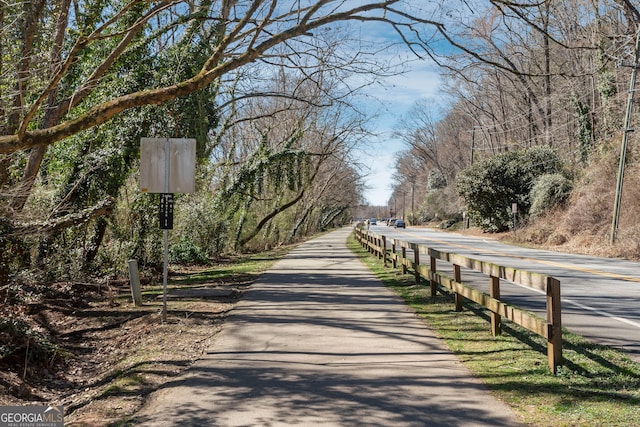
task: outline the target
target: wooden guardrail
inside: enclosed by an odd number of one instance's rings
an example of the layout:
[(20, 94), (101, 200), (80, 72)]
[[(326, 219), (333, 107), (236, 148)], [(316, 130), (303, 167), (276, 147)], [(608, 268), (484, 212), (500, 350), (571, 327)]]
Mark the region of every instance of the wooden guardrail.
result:
[[(356, 226), (354, 230), (356, 238), (363, 247), (383, 260), (385, 267), (390, 262), (394, 268), (401, 267), (405, 274), (409, 269), (413, 270), (417, 284), (423, 278), (429, 281), (432, 297), (440, 289), (453, 293), (456, 310), (461, 312), (463, 298), (476, 302), (491, 311), (491, 332), (494, 336), (501, 334), (501, 322), (503, 317), (547, 339), (548, 367), (555, 375), (558, 366), (562, 365), (562, 342), (560, 292), (560, 281), (553, 277), (520, 269), (499, 265), (453, 253), (443, 252), (426, 246), (387, 237)], [(546, 295), (547, 314), (545, 319), (523, 309), (508, 304), (500, 300), (500, 280), (505, 280), (544, 291)], [(484, 293), (462, 281), (462, 267), (488, 275), (490, 294)], [(437, 260), (451, 264), (453, 269), (453, 278), (437, 270)], [(420, 254), (429, 256), (429, 265), (420, 264)], [(407, 248), (414, 252), (412, 258), (407, 258)]]

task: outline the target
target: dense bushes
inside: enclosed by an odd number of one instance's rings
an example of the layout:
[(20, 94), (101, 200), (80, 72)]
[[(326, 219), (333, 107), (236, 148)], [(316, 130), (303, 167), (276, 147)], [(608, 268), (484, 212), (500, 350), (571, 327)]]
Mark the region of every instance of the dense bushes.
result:
[(183, 237), (182, 239), (170, 247), (169, 254), (169, 261), (174, 264), (191, 265), (206, 265), (209, 261), (204, 249), (194, 243), (191, 239)]
[(539, 177), (536, 181), (530, 193), (531, 206), (529, 214), (533, 218), (539, 217), (551, 209), (565, 202), (569, 195), (572, 188), (572, 182), (559, 172), (554, 174), (546, 174)]
[[(457, 178), (457, 187), (459, 194), (465, 201), (471, 221), (485, 231), (498, 232), (508, 230), (511, 225), (512, 217), (511, 208), (513, 203), (517, 203), (519, 215), (526, 217), (530, 214), (532, 205), (531, 191), (540, 177), (551, 174), (562, 174), (563, 165), (556, 151), (548, 146), (536, 146), (530, 148), (511, 151), (499, 154), (493, 157), (480, 160), (470, 167), (460, 172)], [(536, 204), (537, 215), (545, 205)], [(547, 186), (548, 195), (552, 193)], [(567, 190), (559, 191), (566, 194)]]

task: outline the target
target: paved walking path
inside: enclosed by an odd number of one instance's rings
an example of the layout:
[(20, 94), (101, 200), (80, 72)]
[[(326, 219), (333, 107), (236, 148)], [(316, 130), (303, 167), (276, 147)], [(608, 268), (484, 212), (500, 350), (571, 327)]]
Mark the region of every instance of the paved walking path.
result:
[(187, 374), (156, 393), (134, 420), (135, 425), (154, 426), (487, 426), (515, 426), (519, 423), (509, 408), (490, 394), (406, 305), (382, 284), (346, 247), (346, 238), (352, 229), (346, 228), (332, 232), (303, 244), (279, 261), (253, 285), (227, 320), (213, 347)]

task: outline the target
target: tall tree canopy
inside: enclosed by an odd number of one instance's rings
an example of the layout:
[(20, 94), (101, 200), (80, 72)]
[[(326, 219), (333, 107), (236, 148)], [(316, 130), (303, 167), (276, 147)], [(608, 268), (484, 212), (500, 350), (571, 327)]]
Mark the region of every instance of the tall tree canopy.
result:
[[(392, 199), (407, 191), (416, 176), (444, 175), (450, 188), (455, 182), (460, 171), (488, 158), (541, 145), (554, 148), (577, 180), (590, 164), (592, 157), (607, 151), (619, 141), (632, 72), (636, 36), (640, 28), (640, 10), (636, 2), (624, 0), (568, 0), (531, 2), (447, 2), (448, 17), (445, 35), (450, 48), (440, 50), (435, 58), (442, 67), (450, 102), (434, 116), (432, 104), (419, 100), (398, 127), (398, 133), (407, 149), (397, 164), (396, 188)], [(414, 191), (423, 197), (415, 206), (426, 209), (433, 206), (434, 191), (451, 197), (451, 188), (435, 189), (429, 187), (427, 179), (421, 179), (422, 187)], [(454, 213), (474, 208), (470, 200), (457, 200), (448, 196)], [(423, 169), (417, 171), (407, 167), (406, 155), (422, 159)], [(479, 184), (474, 190), (484, 198), (488, 197)], [(602, 178), (613, 183), (615, 170), (611, 168), (612, 173)], [(474, 216), (479, 225), (483, 222), (486, 213)], [(640, 119), (635, 112), (633, 119), (634, 125)]]

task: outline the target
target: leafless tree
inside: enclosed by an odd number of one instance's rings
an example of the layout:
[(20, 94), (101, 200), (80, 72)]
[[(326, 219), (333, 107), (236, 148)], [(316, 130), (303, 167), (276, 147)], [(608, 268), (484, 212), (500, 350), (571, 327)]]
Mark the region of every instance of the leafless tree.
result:
[[(269, 64), (276, 58), (290, 57), (292, 67), (318, 34), (349, 23), (387, 26), (419, 55), (431, 51), (429, 40), (420, 36), (427, 27), (445, 31), (439, 22), (427, 19), (423, 10), (408, 8), (403, 0), (368, 1), (355, 3), (342, 0), (296, 1), (286, 0), (221, 0), (189, 1), (169, 0), (150, 2), (139, 0), (102, 2), (58, 0), (50, 3), (42, 1), (1, 4), (2, 29), (0, 36), (0, 50), (5, 61), (1, 64), (3, 85), (15, 89), (0, 99), (0, 157), (3, 166), (0, 185), (4, 187), (16, 181), (5, 172), (23, 165), (22, 177), (11, 204), (13, 209), (20, 210), (26, 201), (47, 149), (52, 144), (107, 122), (114, 116), (138, 107), (161, 104), (204, 89), (236, 72), (240, 73), (253, 63)], [(181, 37), (192, 37), (194, 27), (205, 28), (212, 46), (211, 54), (202, 67), (191, 75), (177, 81), (167, 79), (148, 83), (148, 87), (108, 98), (107, 77), (118, 73), (117, 62), (134, 50), (143, 48), (152, 55), (168, 49)], [(364, 52), (362, 46), (343, 50), (343, 55), (359, 59)], [(23, 150), (30, 150), (26, 165), (20, 157)], [(18, 50), (10, 47), (16, 34)]]
[[(275, 56), (270, 59), (272, 65), (280, 64), (273, 74), (261, 66), (255, 66), (253, 75), (261, 75), (260, 79), (235, 79), (229, 82), (222, 125), (218, 134), (214, 136), (217, 146), (213, 151), (212, 182), (217, 194), (241, 195), (242, 199), (231, 214), (239, 217), (232, 222), (237, 225), (236, 239), (238, 246), (243, 246), (259, 235), (264, 239), (279, 240), (292, 239), (304, 228), (322, 228), (357, 202), (359, 180), (352, 151), (361, 144), (366, 131), (366, 120), (354, 100), (360, 88), (388, 71), (386, 67), (371, 63), (366, 55), (348, 60), (335, 54), (339, 47), (333, 34), (327, 43), (313, 48), (308, 43), (304, 54), (295, 63), (285, 56)], [(371, 70), (364, 79), (359, 73), (365, 69)], [(242, 179), (254, 180), (250, 183), (241, 183)]]

